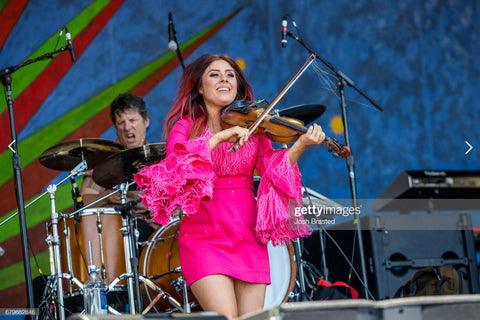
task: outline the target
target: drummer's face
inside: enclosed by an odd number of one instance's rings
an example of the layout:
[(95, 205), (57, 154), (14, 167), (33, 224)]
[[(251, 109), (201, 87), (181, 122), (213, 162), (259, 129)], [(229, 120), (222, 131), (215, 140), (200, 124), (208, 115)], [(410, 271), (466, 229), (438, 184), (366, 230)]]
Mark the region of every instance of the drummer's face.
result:
[(136, 109), (126, 109), (122, 112), (116, 114), (115, 119), (115, 126), (119, 142), (121, 144), (128, 149), (137, 147), (143, 143), (146, 135), (146, 131), (149, 125), (149, 117), (145, 121)]

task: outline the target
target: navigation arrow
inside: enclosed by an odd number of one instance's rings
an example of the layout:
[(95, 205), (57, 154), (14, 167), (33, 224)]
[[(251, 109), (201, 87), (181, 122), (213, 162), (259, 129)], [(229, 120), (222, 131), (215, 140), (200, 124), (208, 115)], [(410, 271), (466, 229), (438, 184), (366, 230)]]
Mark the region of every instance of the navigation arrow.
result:
[(465, 142), (469, 147), (469, 149), (464, 153), (467, 154), (473, 149), (473, 148), (466, 140)]

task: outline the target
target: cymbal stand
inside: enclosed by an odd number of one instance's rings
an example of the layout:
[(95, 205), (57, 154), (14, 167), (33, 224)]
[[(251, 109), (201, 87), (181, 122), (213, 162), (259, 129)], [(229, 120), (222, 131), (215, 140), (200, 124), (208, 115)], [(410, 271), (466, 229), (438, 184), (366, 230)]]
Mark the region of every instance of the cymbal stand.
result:
[(57, 302), (58, 306), (59, 320), (65, 320), (64, 302), (63, 289), (63, 284), (61, 278), (62, 274), (61, 265), (60, 245), (60, 241), (58, 233), (58, 225), (59, 215), (56, 211), (55, 204), (55, 194), (57, 189), (55, 185), (49, 185), (47, 190), (50, 194), (51, 210), (51, 215), (53, 240), (53, 252), (54, 266), (52, 276), (56, 277), (57, 285)]
[[(47, 187), (47, 191), (50, 195), (52, 233), (47, 238), (47, 243), (49, 246), (49, 253), (51, 273), (56, 280), (56, 292), (58, 308), (59, 320), (65, 320), (64, 300), (63, 291), (63, 283), (61, 279), (64, 277), (71, 278), (71, 274), (64, 275), (62, 272), (61, 267), (60, 240), (58, 230), (58, 224), (60, 215), (56, 212), (55, 199), (55, 194), (57, 189), (57, 185), (53, 184)], [(70, 175), (60, 182), (60, 183), (85, 171), (86, 167), (86, 162), (82, 161), (71, 171)]]
[[(59, 182), (54, 185), (57, 187), (63, 184), (64, 182), (72, 177), (78, 176), (82, 176), (87, 169), (87, 164), (85, 160), (82, 160), (70, 173), (70, 174)], [(32, 205), (39, 200), (48, 193), (48, 189), (30, 202), (24, 206), (25, 209)], [(18, 210), (17, 212), (13, 213), (7, 218), (1, 222), (0, 221), (0, 226), (1, 226), (10, 220), (18, 214)]]
[[(122, 232), (124, 244), (125, 262), (127, 278), (127, 286), (130, 308), (130, 313), (133, 314), (142, 310), (142, 298), (140, 290), (138, 274), (138, 259), (135, 253), (135, 238), (133, 223), (131, 215), (131, 205), (127, 204), (126, 197), (128, 190), (128, 184), (122, 183), (120, 187), (121, 193), (121, 200), (122, 204), (121, 208), (122, 220)], [(137, 304), (135, 304), (135, 297), (136, 295)]]

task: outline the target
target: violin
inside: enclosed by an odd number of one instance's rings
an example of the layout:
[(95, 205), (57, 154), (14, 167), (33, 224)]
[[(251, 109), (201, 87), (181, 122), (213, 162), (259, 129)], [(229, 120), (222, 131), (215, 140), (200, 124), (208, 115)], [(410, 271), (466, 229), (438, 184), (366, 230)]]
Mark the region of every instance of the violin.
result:
[[(272, 115), (268, 114), (264, 116), (265, 109), (259, 106), (264, 100), (254, 102), (246, 100), (237, 100), (222, 110), (221, 118), (223, 130), (231, 127), (238, 126), (251, 129), (253, 124), (257, 122), (261, 114), (263, 119), (256, 126), (252, 133), (257, 133), (262, 134), (269, 139), (278, 143), (290, 143), (295, 141), (308, 130), (300, 120), (288, 117)], [(350, 150), (348, 147), (338, 143), (337, 140), (326, 136), (324, 142), (328, 148), (329, 152), (333, 152), (334, 157), (340, 157), (345, 158), (350, 155)]]

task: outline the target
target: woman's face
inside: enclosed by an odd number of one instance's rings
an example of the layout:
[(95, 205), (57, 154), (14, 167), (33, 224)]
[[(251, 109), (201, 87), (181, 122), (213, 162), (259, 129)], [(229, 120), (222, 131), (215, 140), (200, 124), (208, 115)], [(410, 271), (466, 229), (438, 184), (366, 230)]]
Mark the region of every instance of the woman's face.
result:
[(202, 76), (201, 85), (198, 92), (203, 95), (204, 101), (207, 108), (222, 108), (230, 104), (235, 100), (237, 93), (237, 78), (234, 70), (230, 64), (223, 60), (216, 60), (209, 65)]

